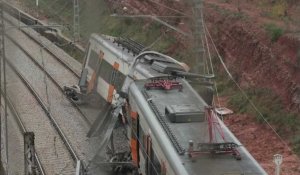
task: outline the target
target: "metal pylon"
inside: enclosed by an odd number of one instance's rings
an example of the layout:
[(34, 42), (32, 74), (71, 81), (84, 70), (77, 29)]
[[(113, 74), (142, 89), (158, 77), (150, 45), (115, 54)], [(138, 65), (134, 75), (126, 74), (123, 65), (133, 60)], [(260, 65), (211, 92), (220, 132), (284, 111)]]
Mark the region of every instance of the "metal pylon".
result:
[(80, 39), (80, 30), (79, 15), (79, 0), (73, 0), (73, 6), (74, 10), (73, 8), (74, 13), (73, 22), (73, 28), (74, 42), (78, 42)]
[[(4, 120), (3, 119), (1, 115), (0, 121), (0, 126), (3, 126), (2, 123), (4, 121), (4, 126), (5, 136), (4, 134), (5, 140), (5, 144), (1, 144), (1, 145), (5, 145), (5, 149), (6, 165), (6, 170), (5, 174), (8, 174), (9, 167), (8, 160), (8, 136), (7, 117), (7, 100), (6, 93), (7, 95), (6, 88), (6, 67), (5, 40), (5, 33), (4, 14), (4, 4), (3, 0), (1, 0), (0, 8), (1, 12), (0, 27), (1, 36), (0, 38), (1, 42), (0, 47), (1, 56), (0, 63), (0, 87), (4, 89)], [(2, 80), (2, 72), (3, 74), (3, 83)], [(1, 103), (0, 103), (1, 106), (3, 104)], [(0, 132), (0, 136), (2, 136), (1, 134)], [(0, 115), (2, 114), (1, 113), (0, 111)], [(1, 142), (3, 141), (2, 139)], [(2, 65), (3, 63), (3, 67)], [(0, 98), (1, 100), (1, 96)]]
[[(1, 12), (0, 13), (1, 17), (0, 22), (0, 41), (1, 39), (0, 44), (0, 88), (2, 88), (2, 60), (4, 53), (4, 46), (3, 48), (4, 37), (3, 20), (3, 1), (1, 1), (0, 8)], [(2, 123), (3, 119), (1, 109), (0, 112), (0, 150), (4, 149), (2, 147), (3, 143), (2, 136)], [(2, 106), (2, 96), (0, 96), (0, 106)], [(3, 151), (0, 151), (0, 160), (2, 160), (2, 154), (1, 152)]]
[(192, 0), (193, 7), (194, 25), (194, 34), (193, 34), (195, 39), (194, 44), (195, 55), (196, 61), (196, 65), (193, 69), (194, 72), (199, 73), (204, 73), (204, 58), (204, 47), (202, 41), (203, 30), (202, 17), (202, 12), (203, 8), (202, 4), (202, 0)]

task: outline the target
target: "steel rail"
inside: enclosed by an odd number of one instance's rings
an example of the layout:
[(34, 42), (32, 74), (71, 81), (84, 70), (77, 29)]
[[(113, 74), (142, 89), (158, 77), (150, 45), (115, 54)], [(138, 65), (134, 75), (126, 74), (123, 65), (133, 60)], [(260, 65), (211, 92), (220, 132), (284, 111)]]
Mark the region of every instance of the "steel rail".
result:
[[(31, 35), (26, 32), (22, 30), (19, 30), (23, 33), (29, 38), (36, 43), (42, 47), (47, 52), (51, 55), (58, 61), (66, 68), (77, 78), (79, 79), (80, 77), (80, 75), (73, 69), (71, 67), (68, 63), (59, 58), (59, 57), (60, 56), (55, 53), (51, 52), (49, 48), (45, 45), (39, 41)], [(17, 26), (10, 21), (6, 18), (4, 17), (5, 20), (12, 25), (15, 25), (17, 29), (19, 27)], [(18, 11), (19, 10), (15, 8), (11, 6), (9, 6), (11, 7)], [(8, 11), (7, 13), (9, 14)], [(6, 5), (8, 5), (7, 3)], [(21, 13), (20, 15), (22, 15)]]
[[(21, 130), (22, 134), (24, 135), (25, 132), (27, 132), (27, 130), (24, 125), (24, 123), (23, 123), (19, 114), (12, 102), (8, 95), (3, 95), (6, 100), (11, 112), (12, 112), (13, 115), (15, 119), (16, 120), (20, 130)], [(38, 171), (42, 174), (40, 175), (44, 175), (46, 174), (44, 169), (39, 158), (38, 154), (35, 151), (35, 157), (38, 168)], [(3, 90), (1, 88), (1, 94), (4, 94)]]
[[(77, 74), (76, 71), (71, 68), (70, 65), (61, 59), (60, 59), (58, 55), (50, 51), (48, 47), (47, 47), (31, 35), (30, 35), (26, 32), (22, 30), (18, 30), (21, 32), (37, 44), (39, 45), (56, 60), (60, 63), (72, 73), (75, 77), (79, 79), (80, 77), (81, 76)], [(10, 36), (6, 35), (9, 39), (23, 51), (34, 63), (36, 65), (46, 74), (49, 78), (59, 89), (62, 93), (64, 93), (63, 89), (51, 75), (37, 62), (29, 52), (24, 49), (13, 39)], [(67, 98), (69, 102), (73, 105), (80, 114), (87, 124), (90, 126), (92, 125), (91, 121), (89, 121), (87, 117), (80, 109), (78, 105), (71, 100), (72, 99)], [(7, 22), (13, 25), (14, 25), (12, 22), (5, 18), (4, 18)], [(14, 8), (13, 6), (12, 8)]]
[[(32, 55), (27, 51), (16, 41), (11, 37), (7, 35), (5, 36), (22, 51), (37, 67), (44, 72), (47, 76), (57, 87), (61, 92), (61, 93), (65, 94), (64, 93), (63, 89), (55, 79), (50, 75), (48, 71), (46, 71), (44, 67), (35, 59), (34, 59)], [(80, 114), (87, 124), (90, 126), (92, 125), (91, 121), (89, 121), (87, 117), (80, 109), (78, 105), (74, 103), (71, 99), (67, 98), (66, 98), (76, 109)]]
[(79, 79), (80, 77), (80, 75), (73, 69), (71, 67), (68, 63), (59, 58), (59, 56), (55, 53), (50, 51), (50, 49), (45, 45), (39, 41), (35, 38), (30, 35), (26, 32), (22, 30), (19, 30), (23, 33), (29, 38), (36, 43), (42, 47), (45, 51), (51, 55), (67, 69), (77, 78)]
[(16, 68), (8, 59), (7, 62), (10, 68), (14, 71), (24, 84), (34, 97), (40, 105), (55, 129), (60, 137), (64, 143), (70, 155), (74, 161), (74, 165), (75, 164), (78, 162), (76, 161), (80, 161), (79, 157), (73, 148), (71, 144), (54, 118), (47, 108), (40, 96), (38, 94), (33, 88), (30, 84), (25, 78)]

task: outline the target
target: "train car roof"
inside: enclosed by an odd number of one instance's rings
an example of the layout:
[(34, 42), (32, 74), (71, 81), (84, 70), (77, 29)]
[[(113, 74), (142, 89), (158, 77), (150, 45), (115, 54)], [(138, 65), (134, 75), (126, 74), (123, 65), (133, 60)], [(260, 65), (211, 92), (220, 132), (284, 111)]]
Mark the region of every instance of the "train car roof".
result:
[(118, 58), (122, 59), (123, 60), (128, 63), (132, 62), (134, 58), (134, 53), (130, 51), (125, 47), (121, 44), (118, 44), (116, 41), (118, 38), (106, 35), (104, 35), (92, 34), (90, 38), (90, 42), (96, 42), (103, 47), (104, 47), (107, 49)]
[[(208, 131), (208, 124), (204, 120), (204, 108), (206, 104), (185, 79), (177, 79), (176, 82), (179, 82), (182, 86), (181, 90), (177, 88), (170, 90), (155, 89), (150, 88), (152, 80), (139, 80), (132, 83), (129, 89), (129, 94), (134, 94), (135, 99), (140, 109), (144, 108), (143, 112), (148, 110), (148, 114), (144, 114), (144, 117), (156, 117), (160, 124), (158, 126), (151, 122), (147, 124), (156, 126), (150, 126), (156, 131), (163, 131), (166, 133), (158, 133), (159, 136), (166, 135), (171, 143), (173, 144), (173, 148), (176, 152), (184, 166), (189, 174), (266, 174), (265, 172), (256, 161), (242, 145), (236, 149), (241, 153), (242, 160), (237, 160), (229, 155), (217, 155), (213, 157), (209, 154), (200, 156), (196, 159), (192, 160), (186, 154), (181, 155), (179, 151), (188, 150), (189, 141), (193, 140), (195, 144), (200, 143), (207, 143), (209, 134)], [(227, 141), (234, 142), (239, 145), (241, 144), (225, 125), (220, 121), (222, 127)], [(166, 145), (163, 143), (159, 143), (162, 148)], [(160, 127), (160, 129), (154, 129), (154, 128)], [(167, 133), (171, 131), (171, 135)], [(167, 124), (168, 129), (165, 129)], [(162, 124), (163, 121), (166, 124)], [(170, 149), (164, 149), (167, 151)], [(170, 156), (169, 159), (173, 159)]]

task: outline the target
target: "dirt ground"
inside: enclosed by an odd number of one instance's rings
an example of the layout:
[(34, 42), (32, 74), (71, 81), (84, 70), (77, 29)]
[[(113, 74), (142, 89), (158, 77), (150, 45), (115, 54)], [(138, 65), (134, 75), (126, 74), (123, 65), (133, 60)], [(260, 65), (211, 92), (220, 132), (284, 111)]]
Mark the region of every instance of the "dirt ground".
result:
[[(273, 132), (271, 128), (264, 123), (258, 123), (254, 117), (249, 115), (243, 114), (232, 114), (224, 117), (224, 122), (235, 135), (248, 150), (252, 155), (269, 174), (273, 174), (275, 169), (275, 165), (272, 161), (275, 154), (279, 154), (283, 155), (282, 174), (287, 175), (298, 175), (300, 172), (300, 161), (298, 157), (293, 153), (290, 147), (282, 142), (277, 135)], [(221, 97), (219, 99), (221, 106), (227, 106), (228, 98)]]

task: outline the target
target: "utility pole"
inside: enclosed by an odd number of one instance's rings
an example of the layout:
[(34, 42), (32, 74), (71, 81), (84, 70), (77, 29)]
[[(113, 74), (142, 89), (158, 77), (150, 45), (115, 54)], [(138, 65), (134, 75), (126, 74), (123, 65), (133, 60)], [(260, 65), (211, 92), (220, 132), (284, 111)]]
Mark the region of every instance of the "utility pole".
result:
[[(4, 33), (3, 24), (3, 18), (2, 14), (3, 8), (3, 1), (1, 1), (0, 8), (1, 12), (0, 13), (1, 13), (0, 26), (0, 33), (1, 31), (0, 36), (1, 41), (0, 44), (0, 53), (1, 51), (0, 56), (1, 54), (0, 61), (0, 89), (2, 89), (2, 60), (4, 53), (4, 48), (2, 42), (4, 39), (3, 31)], [(2, 96), (0, 95), (0, 164), (1, 162), (3, 167), (2, 154), (2, 150), (3, 148), (1, 146), (3, 145), (2, 138), (2, 112), (1, 108), (2, 104)], [(5, 171), (0, 171), (3, 172)]]
[(73, 13), (74, 11), (73, 18), (73, 32), (74, 42), (78, 42), (80, 39), (80, 30), (79, 15), (79, 0), (73, 0)]
[[(0, 83), (0, 88), (2, 88), (2, 74), (1, 72), (3, 72), (3, 77), (4, 101), (4, 124), (5, 130), (4, 128), (5, 134), (5, 140), (6, 166), (6, 174), (8, 174), (9, 167), (8, 162), (8, 132), (7, 123), (8, 125), (7, 118), (7, 110), (6, 85), (6, 63), (5, 44), (5, 33), (4, 14), (4, 7), (3, 0), (2, 0), (0, 10), (1, 8), (1, 23), (0, 21), (1, 43), (0, 49), (1, 53), (1, 57), (0, 63), (1, 63), (2, 60), (3, 65), (0, 64)], [(2, 126), (2, 116), (0, 119), (0, 125), (1, 127)], [(2, 158), (1, 155), (0, 153), (0, 158)], [(1, 135), (3, 133), (0, 133), (0, 137)], [(0, 103), (1, 106), (3, 104), (1, 103)], [(1, 130), (1, 128), (0, 126), (0, 130)], [(1, 100), (1, 96), (0, 98)], [(0, 141), (2, 142), (2, 140)], [(2, 145), (4, 144), (0, 144)]]
[(193, 72), (203, 74), (205, 69), (204, 68), (205, 64), (204, 63), (204, 48), (202, 40), (203, 30), (203, 23), (202, 25), (203, 18), (202, 14), (203, 9), (203, 5), (202, 0), (192, 0), (194, 21), (194, 42), (195, 58), (196, 62), (194, 67), (192, 69)]

